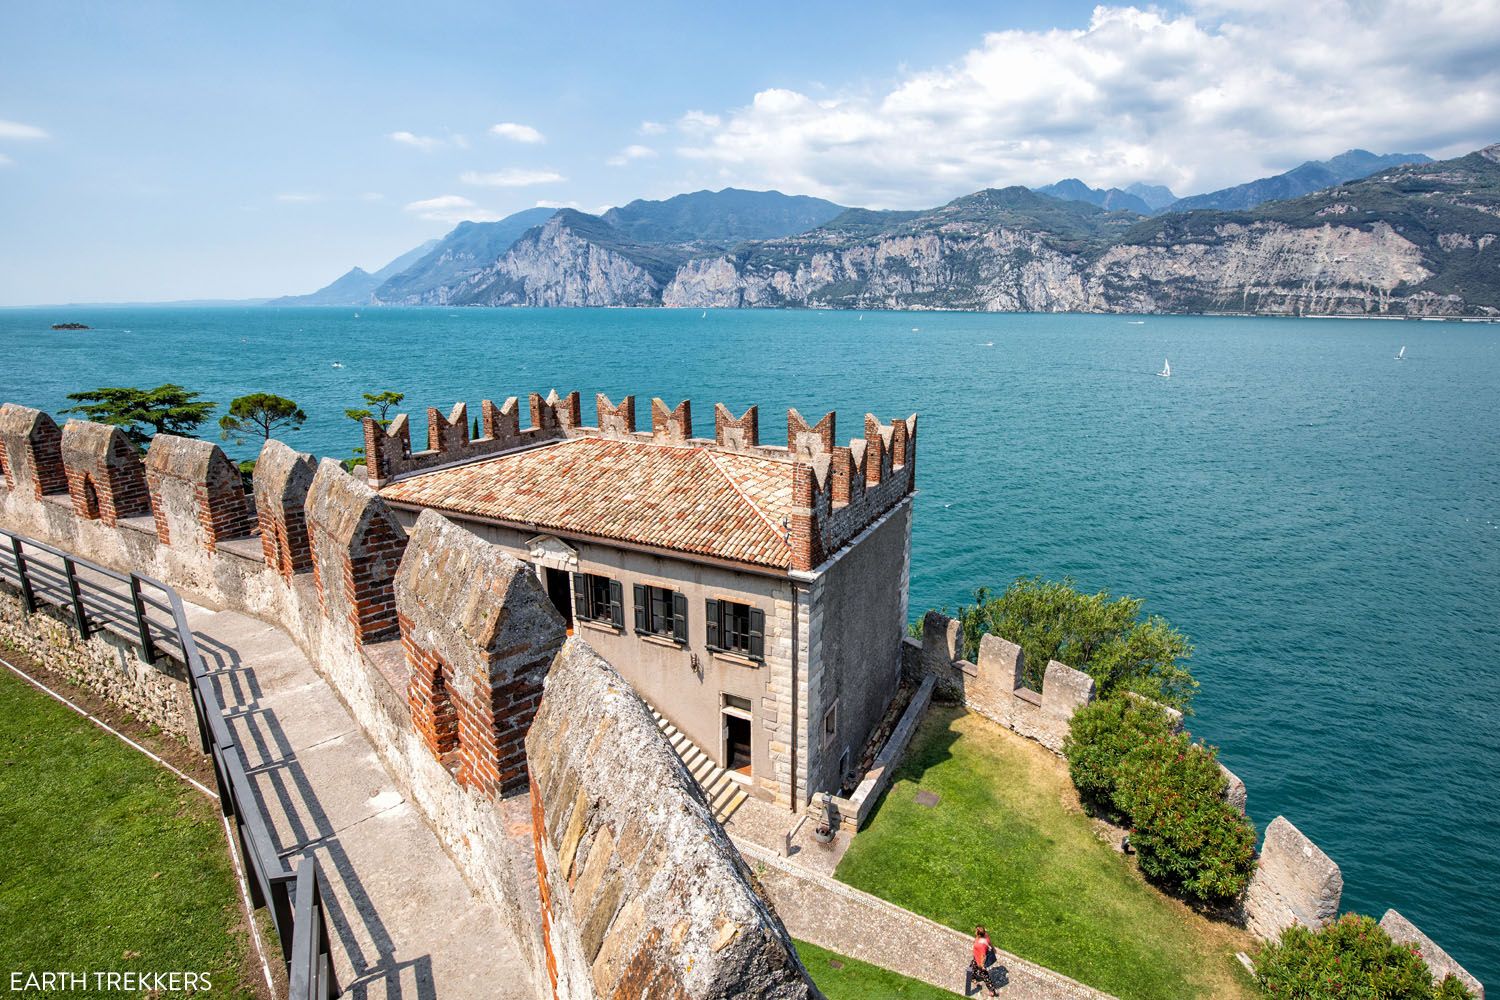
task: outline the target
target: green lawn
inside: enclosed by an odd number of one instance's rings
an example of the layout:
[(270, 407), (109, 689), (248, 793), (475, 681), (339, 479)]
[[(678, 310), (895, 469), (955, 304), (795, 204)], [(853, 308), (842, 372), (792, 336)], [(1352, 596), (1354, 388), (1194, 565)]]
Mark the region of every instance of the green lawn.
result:
[[(892, 786), (865, 829), (859, 833), (837, 871), (838, 879), (969, 934), (982, 923), (999, 947), (1127, 1000), (1192, 997), (1251, 997), (1259, 994), (1233, 955), (1252, 943), (1242, 931), (1205, 919), (1146, 885), (1130, 863), (1095, 836), (1090, 820), (1079, 809), (1064, 762), (1041, 747), (960, 709), (936, 706), (927, 715)], [(935, 807), (916, 804), (918, 789), (938, 794)]]
[(0, 849), (0, 950), (6, 975), (54, 970), (150, 973), (188, 971), (209, 974), (213, 996), (253, 997), (241, 978), (249, 943), (216, 804), (144, 756), (0, 668)]
[(829, 1000), (953, 1000), (955, 994), (916, 980), (831, 952), (801, 940), (795, 942), (798, 953), (816, 985)]

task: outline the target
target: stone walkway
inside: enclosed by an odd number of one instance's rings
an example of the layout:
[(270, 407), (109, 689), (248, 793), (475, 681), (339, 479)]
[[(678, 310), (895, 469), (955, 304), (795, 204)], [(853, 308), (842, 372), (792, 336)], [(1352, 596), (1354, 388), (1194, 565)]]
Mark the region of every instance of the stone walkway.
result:
[[(746, 840), (736, 839), (736, 843), (793, 937), (962, 995), (971, 942), (968, 936), (780, 857), (778, 853)], [(1001, 996), (1022, 1000), (1096, 1000), (1110, 996), (1005, 952), (998, 952), (992, 978)], [(976, 996), (981, 989), (975, 984), (967, 995)]]
[(473, 895), (413, 806), (398, 792), (375, 753), (334, 694), (283, 631), (237, 612), (216, 612), (187, 603), (188, 617), (244, 752), (248, 770), (265, 807), (284, 857), (294, 860), (309, 853), (317, 855), (330, 892), (325, 897), (337, 976), (348, 998), (376, 998), (533, 998), (538, 995), (519, 947), (494, 911)]

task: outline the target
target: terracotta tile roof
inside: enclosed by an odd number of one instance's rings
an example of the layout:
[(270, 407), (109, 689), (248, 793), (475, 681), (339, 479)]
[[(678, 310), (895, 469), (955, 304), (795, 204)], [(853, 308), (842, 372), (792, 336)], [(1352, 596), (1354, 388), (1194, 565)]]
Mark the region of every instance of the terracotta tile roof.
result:
[(782, 526), (792, 507), (792, 464), (702, 447), (679, 447), (597, 438), (577, 438), (533, 449), (414, 476), (387, 485), (379, 491), (388, 500), (454, 513), (486, 517), (781, 569), (789, 567), (792, 553)]

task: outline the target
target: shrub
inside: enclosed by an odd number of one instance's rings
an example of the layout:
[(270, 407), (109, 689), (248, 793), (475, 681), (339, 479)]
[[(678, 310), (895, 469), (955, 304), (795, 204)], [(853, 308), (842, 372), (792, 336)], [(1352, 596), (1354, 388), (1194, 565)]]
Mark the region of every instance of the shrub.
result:
[(1083, 595), (1070, 581), (1046, 581), (1036, 578), (1017, 579), (1002, 595), (994, 596), (984, 587), (975, 592), (975, 603), (961, 607), (956, 616), (961, 623), (963, 656), (974, 660), (983, 633), (999, 635), (1022, 646), (1027, 685), (1041, 691), (1046, 665), (1053, 658), (1091, 675), (1101, 698), (1129, 690), (1171, 707), (1186, 710), (1197, 685), (1185, 663), (1193, 650), (1187, 638), (1158, 616), (1140, 617), (1144, 601), (1128, 597), (1114, 598), (1106, 591)]
[(1316, 932), (1298, 925), (1284, 931), (1279, 942), (1263, 945), (1256, 959), (1257, 978), (1265, 994), (1292, 1000), (1346, 1000), (1463, 1000), (1472, 994), (1451, 975), (1435, 986), (1429, 970), (1414, 946), (1396, 944), (1370, 916), (1348, 914)]
[(1073, 782), (1084, 802), (1095, 810), (1109, 812), (1119, 811), (1115, 799), (1119, 765), (1129, 751), (1152, 739), (1170, 737), (1173, 723), (1161, 706), (1125, 695), (1093, 702), (1077, 711), (1072, 717), (1063, 750)]
[(1255, 831), (1248, 819), (1223, 800), (1228, 783), (1211, 748), (1195, 743), (1185, 734), (1152, 738), (1129, 751), (1119, 763), (1114, 802), (1133, 824), (1131, 843), (1136, 848), (1142, 872), (1173, 891), (1199, 902), (1217, 904), (1239, 897), (1247, 884), (1255, 864)]

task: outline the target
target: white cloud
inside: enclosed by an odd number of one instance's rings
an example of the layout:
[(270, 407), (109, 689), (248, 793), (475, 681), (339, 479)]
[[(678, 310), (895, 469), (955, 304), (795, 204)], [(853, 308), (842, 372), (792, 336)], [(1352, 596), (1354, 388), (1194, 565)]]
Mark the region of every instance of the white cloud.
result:
[(677, 122), (687, 141), (679, 152), (712, 168), (722, 183), (783, 188), (873, 207), (923, 207), (989, 185), (1046, 183), (1074, 175), (1098, 186), (1142, 180), (1170, 184), (1180, 195), (1240, 182), (1358, 146), (1380, 152), (1460, 153), (1500, 139), (1500, 6), (1471, 0), (1397, 0), (1373, 5), (1359, 0), (1189, 0), (1187, 12), (1175, 16), (1154, 8), (1097, 6), (1086, 29), (995, 32), (951, 65), (907, 74), (882, 91), (815, 98), (791, 89), (767, 89), (723, 116), (692, 109)]
[(444, 140), (436, 137), (417, 135), (409, 131), (396, 131), (388, 134), (388, 138), (394, 142), (427, 152), (444, 145)]
[(462, 174), (460, 180), (466, 184), (490, 187), (522, 187), (559, 182), (565, 180), (564, 176), (552, 170), (535, 170), (520, 168), (508, 168), (490, 172), (469, 171)]
[(491, 134), (514, 141), (526, 144), (537, 144), (545, 142), (545, 137), (536, 129), (527, 125), (510, 122), (494, 124), (489, 130)]
[(663, 134), (667, 131), (667, 126), (661, 123), (653, 121), (643, 121), (638, 128), (639, 135), (647, 136), (651, 136)]
[(38, 127), (8, 120), (0, 120), (0, 140), (38, 140), (50, 138), (49, 133)]
[(632, 162), (643, 159), (657, 157), (657, 152), (653, 149), (643, 145), (633, 144), (623, 148), (620, 152), (608, 158), (605, 162), (611, 166), (625, 166)]
[(447, 223), (495, 221), (502, 216), (481, 207), (466, 197), (455, 195), (443, 195), (437, 197), (411, 202), (405, 206), (405, 210), (423, 220)]
[(705, 112), (701, 110), (688, 110), (678, 121), (678, 127), (685, 132), (697, 133), (719, 128), (722, 123), (721, 116)]
[(273, 199), (280, 203), (291, 204), (308, 204), (323, 201), (323, 195), (312, 193), (289, 192), (276, 194)]
[(558, 209), (564, 208), (581, 209), (582, 207), (580, 203), (574, 200), (564, 201), (560, 201), (543, 199), (536, 202), (535, 207)]

